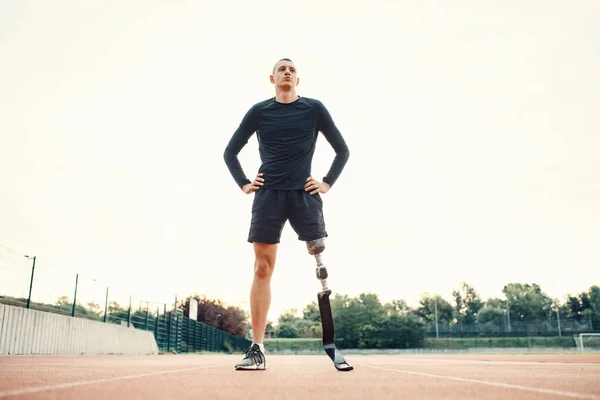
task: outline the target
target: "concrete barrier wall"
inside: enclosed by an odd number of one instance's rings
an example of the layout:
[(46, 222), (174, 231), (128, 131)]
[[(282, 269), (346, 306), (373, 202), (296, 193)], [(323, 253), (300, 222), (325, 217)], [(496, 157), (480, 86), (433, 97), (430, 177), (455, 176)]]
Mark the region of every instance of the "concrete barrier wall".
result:
[(0, 355), (69, 355), (120, 354), (129, 355), (158, 354), (158, 348), (152, 332), (129, 328), (110, 323), (106, 323), (45, 312), (0, 304)]

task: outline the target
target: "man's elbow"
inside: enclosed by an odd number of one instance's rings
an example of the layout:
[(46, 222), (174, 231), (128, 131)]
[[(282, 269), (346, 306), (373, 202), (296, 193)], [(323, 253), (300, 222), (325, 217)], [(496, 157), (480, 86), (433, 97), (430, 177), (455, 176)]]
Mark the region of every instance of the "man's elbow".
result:
[(345, 159), (349, 159), (350, 153), (348, 146), (342, 146), (336, 153)]
[(227, 146), (224, 151), (223, 154), (223, 158), (226, 163), (236, 157), (236, 153), (228, 146)]

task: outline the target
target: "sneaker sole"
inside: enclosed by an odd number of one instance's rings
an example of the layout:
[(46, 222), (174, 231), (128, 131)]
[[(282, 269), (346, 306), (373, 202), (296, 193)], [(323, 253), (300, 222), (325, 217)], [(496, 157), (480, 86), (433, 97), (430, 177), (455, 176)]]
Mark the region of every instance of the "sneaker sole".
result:
[(258, 366), (254, 365), (252, 366), (237, 366), (236, 365), (235, 370), (242, 370), (240, 371), (246, 370), (250, 370), (248, 371), (255, 370), (266, 370), (266, 366)]

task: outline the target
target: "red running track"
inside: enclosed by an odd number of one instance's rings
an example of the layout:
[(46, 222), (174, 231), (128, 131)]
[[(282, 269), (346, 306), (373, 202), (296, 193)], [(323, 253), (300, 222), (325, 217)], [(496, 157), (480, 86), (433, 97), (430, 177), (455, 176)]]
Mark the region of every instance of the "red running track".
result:
[(327, 356), (271, 355), (267, 353), (268, 367), (267, 371), (235, 371), (233, 365), (241, 357), (228, 355), (97, 356), (14, 356), (0, 357), (0, 399), (272, 399), (311, 399), (320, 396), (328, 400), (341, 399), (600, 399), (600, 354), (526, 355), (346, 355), (347, 360), (355, 365), (354, 372), (337, 372)]

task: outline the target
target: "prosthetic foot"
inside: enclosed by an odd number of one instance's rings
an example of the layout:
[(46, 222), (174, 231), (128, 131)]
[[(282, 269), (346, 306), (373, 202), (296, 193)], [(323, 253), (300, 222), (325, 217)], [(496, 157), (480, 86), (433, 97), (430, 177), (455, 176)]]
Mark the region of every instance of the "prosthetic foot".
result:
[(337, 349), (334, 342), (334, 330), (333, 317), (329, 298), (331, 291), (327, 286), (327, 280), (328, 275), (327, 270), (322, 261), (321, 254), (325, 250), (324, 238), (306, 242), (309, 254), (314, 255), (317, 261), (316, 276), (321, 281), (322, 287), (322, 291), (318, 293), (318, 302), (321, 319), (323, 335), (323, 343), (325, 352), (332, 360), (337, 371), (348, 371), (353, 370), (353, 366), (348, 363)]

